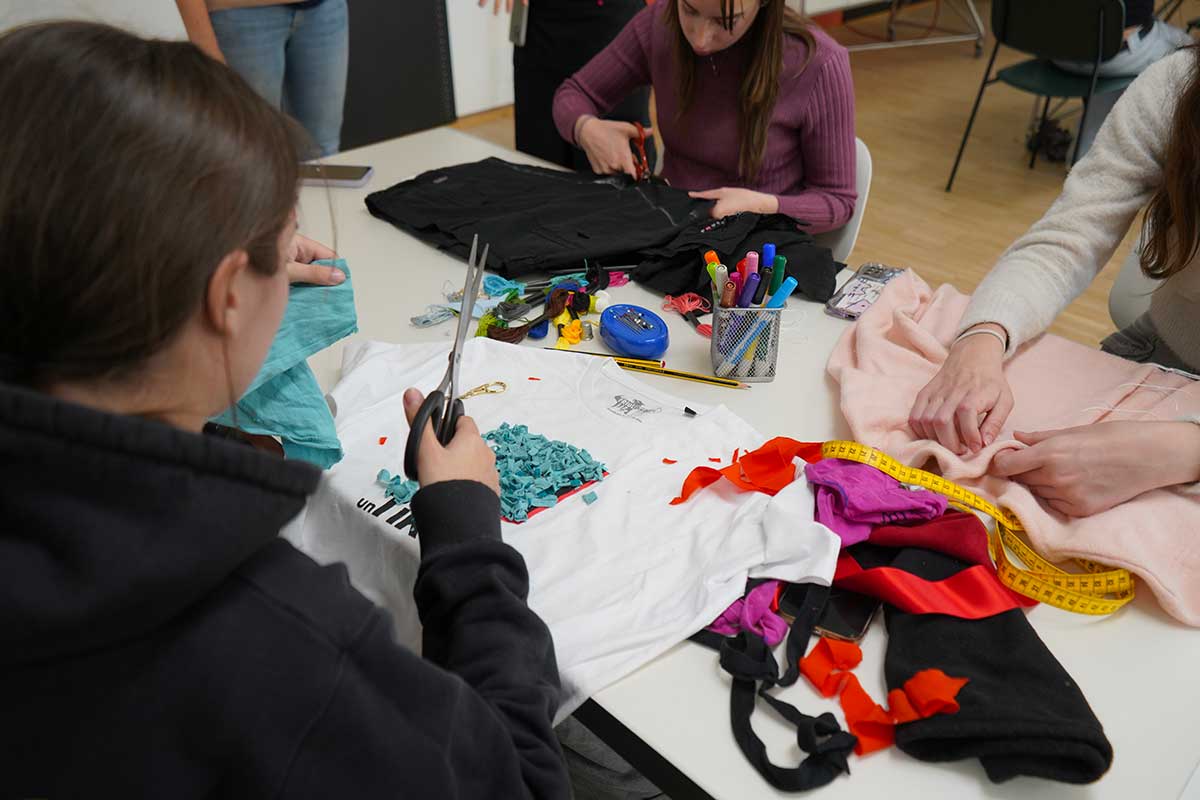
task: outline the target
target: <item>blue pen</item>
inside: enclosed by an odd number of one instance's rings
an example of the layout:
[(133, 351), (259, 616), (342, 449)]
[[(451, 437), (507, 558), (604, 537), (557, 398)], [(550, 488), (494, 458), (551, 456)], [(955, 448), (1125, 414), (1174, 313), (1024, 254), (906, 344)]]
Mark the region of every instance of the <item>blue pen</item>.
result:
[(752, 305), (754, 295), (761, 280), (761, 276), (756, 272), (752, 272), (747, 277), (738, 302), (739, 307), (747, 308)]
[(773, 267), (777, 249), (775, 244), (771, 243), (765, 243), (762, 248), (760, 266), (760, 270)]
[(788, 298), (797, 287), (797, 282), (794, 277), (788, 276), (780, 286), (778, 291), (774, 293), (764, 307), (767, 308), (781, 308), (786, 302)]

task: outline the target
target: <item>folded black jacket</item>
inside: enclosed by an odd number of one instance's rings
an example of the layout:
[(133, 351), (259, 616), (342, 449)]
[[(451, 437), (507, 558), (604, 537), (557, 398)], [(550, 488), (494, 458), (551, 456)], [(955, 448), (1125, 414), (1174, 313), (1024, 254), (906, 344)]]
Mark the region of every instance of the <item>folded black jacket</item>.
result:
[(765, 243), (775, 243), (778, 255), (787, 257), (787, 273), (797, 279), (797, 293), (811, 300), (824, 303), (835, 293), (837, 273), (842, 266), (835, 262), (829, 249), (815, 245), (813, 239), (794, 218), (780, 214), (763, 215), (745, 212), (718, 220), (706, 219), (692, 221), (669, 242), (646, 251), (633, 276), (634, 280), (663, 293), (677, 295), (692, 291), (707, 295), (710, 278), (703, 261), (703, 253), (713, 249), (730, 270), (750, 251), (761, 252)]
[(712, 202), (690, 199), (686, 192), (657, 181), (635, 182), (626, 176), (600, 176), (511, 163), (491, 157), (483, 161), (436, 169), (367, 196), (366, 203), (370, 213), (437, 247), (465, 258), (475, 234), (490, 247), (487, 267), (510, 278), (562, 268), (581, 268), (584, 258), (615, 264), (637, 264), (645, 250), (668, 242), (693, 221), (708, 218)]
[(478, 483), (452, 481), (420, 490), (411, 506), (421, 528), (422, 561), (414, 596), (424, 625), (424, 658), (393, 643), (389, 617), (350, 587), (343, 565), (320, 566), (278, 537), (279, 528), (299, 512), (320, 476), (316, 469), (235, 444), (145, 421), (93, 411), (0, 384), (0, 680), (0, 797), (566, 798), (570, 790), (551, 722), (560, 689), (549, 631), (526, 606), (527, 574), (521, 555), (500, 541), (497, 496)]

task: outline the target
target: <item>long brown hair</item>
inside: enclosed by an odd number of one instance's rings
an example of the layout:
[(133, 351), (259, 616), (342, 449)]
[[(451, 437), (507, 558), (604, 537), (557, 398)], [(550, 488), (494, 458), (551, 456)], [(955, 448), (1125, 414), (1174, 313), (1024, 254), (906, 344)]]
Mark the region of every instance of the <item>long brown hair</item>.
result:
[[(786, 6), (784, 0), (743, 0), (747, 2), (760, 2), (759, 13), (743, 38), (753, 54), (749, 68), (742, 79), (739, 115), (740, 150), (739, 157), (739, 173), (743, 179), (752, 179), (757, 176), (764, 156), (769, 125), (778, 98), (780, 77), (783, 63), (784, 35), (795, 35), (805, 43), (808, 54), (800, 72), (812, 59), (816, 46), (809, 22), (804, 16)], [(694, 100), (696, 57), (683, 32), (679, 18), (677, 0), (665, 0), (664, 4), (664, 20), (675, 33), (674, 48), (678, 78), (679, 116), (686, 114)], [(738, 0), (721, 0), (721, 21), (726, 30), (732, 30)]]
[(245, 249), (253, 270), (270, 276), (279, 268), (278, 239), (296, 203), (299, 137), (296, 126), (263, 100), (236, 74), (188, 43), (146, 40), (110, 27), (84, 22), (58, 22), (16, 28), (0, 37), (0, 255), (5, 275), (0, 295), (0, 378), (34, 384), (65, 380), (101, 379), (129, 375), (172, 340), (199, 308), (211, 275), (227, 253)]
[(1181, 94), (1173, 115), (1163, 168), (1163, 184), (1155, 191), (1144, 216), (1142, 234), (1141, 266), (1147, 277), (1165, 279), (1184, 269), (1200, 250), (1200, 48), (1191, 47), (1194, 62), (1191, 79)]

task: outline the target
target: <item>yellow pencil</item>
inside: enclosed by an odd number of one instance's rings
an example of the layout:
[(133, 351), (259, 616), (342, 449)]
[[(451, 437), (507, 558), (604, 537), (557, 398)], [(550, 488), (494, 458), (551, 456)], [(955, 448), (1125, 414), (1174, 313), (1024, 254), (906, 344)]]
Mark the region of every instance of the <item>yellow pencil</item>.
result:
[(581, 350), (567, 349), (562, 349), (551, 347), (543, 347), (542, 349), (559, 352), (566, 352), (599, 357), (611, 358), (620, 363), (624, 363), (640, 365), (660, 369), (665, 368), (666, 363), (665, 360), (656, 360), (629, 358), (615, 355)]
[(621, 368), (632, 371), (658, 375), (730, 388), (749, 389), (749, 385), (738, 381), (714, 376), (674, 370), (634, 363), (623, 362), (618, 358), (618, 363)]

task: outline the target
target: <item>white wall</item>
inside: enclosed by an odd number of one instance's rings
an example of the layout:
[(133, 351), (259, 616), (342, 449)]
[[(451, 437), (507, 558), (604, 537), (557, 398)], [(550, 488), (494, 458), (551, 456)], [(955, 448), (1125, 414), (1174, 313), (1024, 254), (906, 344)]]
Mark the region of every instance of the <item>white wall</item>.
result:
[(143, 35), (171, 38), (185, 38), (185, 32), (173, 0), (0, 0), (0, 30), (27, 22), (67, 18), (95, 20), (126, 28)]
[(509, 16), (502, 11), (497, 17), (492, 14), (493, 0), (488, 0), (487, 8), (478, 8), (478, 0), (445, 0), (446, 4), (455, 97), (457, 114), (463, 116), (513, 103), (512, 74), (512, 46), (508, 40)]

